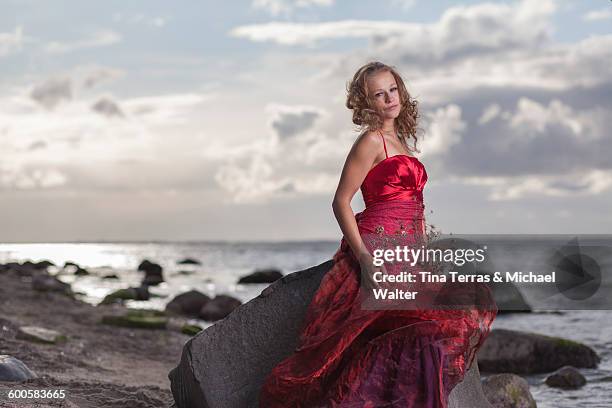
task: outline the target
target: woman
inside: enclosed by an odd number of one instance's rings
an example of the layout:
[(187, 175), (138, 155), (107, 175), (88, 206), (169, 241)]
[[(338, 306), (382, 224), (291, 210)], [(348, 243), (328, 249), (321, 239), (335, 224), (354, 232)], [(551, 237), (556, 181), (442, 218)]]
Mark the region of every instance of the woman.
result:
[[(417, 104), (410, 96), (399, 74), (391, 66), (372, 61), (359, 69), (348, 86), (347, 107), (353, 111), (353, 122), (364, 130), (353, 146), (347, 158), (333, 202), (333, 209), (344, 236), (334, 258), (334, 265), (325, 275), (308, 308), (295, 352), (277, 365), (267, 377), (261, 391), (259, 403), (261, 408), (290, 407), (314, 408), (319, 407), (422, 407), (431, 408), (446, 407), (449, 393), (471, 366), (476, 351), (484, 341), (497, 312), (487, 287), (479, 287), (479, 307), (467, 308), (388, 308), (372, 302), (371, 292), (381, 287), (378, 279), (374, 279), (375, 270), (385, 273), (387, 269), (373, 266), (373, 250), (399, 243), (416, 246), (427, 241), (422, 191), (427, 181), (427, 174), (422, 163), (410, 153), (416, 150)], [(367, 207), (355, 216), (349, 204), (360, 186)], [(409, 148), (408, 141), (414, 138), (414, 148)]]

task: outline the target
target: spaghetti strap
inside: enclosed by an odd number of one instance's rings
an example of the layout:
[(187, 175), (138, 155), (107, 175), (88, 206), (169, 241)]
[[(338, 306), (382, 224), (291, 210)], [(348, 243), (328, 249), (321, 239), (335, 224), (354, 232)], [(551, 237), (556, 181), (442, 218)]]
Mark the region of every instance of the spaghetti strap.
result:
[(386, 158), (388, 158), (388, 152), (387, 154), (386, 144), (383, 133), (381, 132), (379, 132), (383, 141), (384, 148), (385, 152)]

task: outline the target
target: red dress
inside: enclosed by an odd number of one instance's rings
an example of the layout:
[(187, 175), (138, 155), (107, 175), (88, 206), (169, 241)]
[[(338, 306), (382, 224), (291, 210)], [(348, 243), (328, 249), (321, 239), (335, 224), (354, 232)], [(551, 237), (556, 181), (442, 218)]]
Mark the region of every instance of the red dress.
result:
[[(275, 366), (265, 380), (259, 396), (259, 406), (263, 408), (317, 408), (321, 407), (364, 408), (400, 407), (405, 408), (446, 408), (450, 392), (470, 368), (476, 352), (486, 338), (497, 313), (497, 308), (487, 285), (477, 285), (479, 305), (469, 308), (433, 308), (372, 310), (363, 307), (360, 289), (360, 266), (344, 237), (334, 258), (334, 265), (325, 275), (308, 308), (295, 352)], [(360, 235), (370, 250), (387, 237), (404, 237), (416, 242), (425, 235), (424, 205), (422, 191), (427, 180), (427, 174), (423, 165), (416, 157), (404, 155), (388, 157), (372, 168), (360, 186), (367, 208), (356, 215)]]

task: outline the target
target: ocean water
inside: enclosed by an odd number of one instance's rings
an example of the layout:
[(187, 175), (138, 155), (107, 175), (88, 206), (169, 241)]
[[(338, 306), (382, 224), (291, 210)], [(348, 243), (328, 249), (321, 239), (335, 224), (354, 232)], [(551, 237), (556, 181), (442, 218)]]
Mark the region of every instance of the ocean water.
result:
[[(176, 295), (194, 289), (213, 297), (220, 294), (228, 294), (245, 302), (259, 295), (268, 284), (237, 285), (239, 278), (262, 268), (278, 268), (284, 274), (305, 269), (330, 259), (339, 246), (339, 242), (316, 241), (312, 242), (268, 243), (234, 243), (216, 242), (178, 243), (72, 243), (0, 244), (0, 262), (33, 260), (37, 261), (47, 259), (60, 268), (49, 268), (50, 273), (55, 274), (66, 283), (71, 283), (74, 291), (85, 293), (82, 299), (96, 305), (110, 292), (130, 286), (139, 286), (144, 274), (136, 269), (145, 258), (162, 266), (165, 282), (155, 287), (150, 287), (150, 292), (160, 296), (147, 301), (127, 302), (129, 307), (162, 309)], [(91, 272), (89, 276), (75, 276), (71, 273), (65, 273), (61, 268), (66, 261), (74, 262)], [(191, 258), (200, 261), (202, 265), (181, 265), (177, 263), (184, 258)], [(119, 276), (120, 280), (102, 279), (102, 276), (113, 273)]]
[[(285, 274), (315, 266), (332, 258), (339, 246), (339, 241), (310, 241), (304, 242), (266, 243), (206, 242), (175, 243), (171, 242), (125, 243), (58, 243), (0, 244), (0, 262), (49, 260), (59, 267), (49, 270), (64, 281), (72, 284), (73, 290), (84, 293), (80, 298), (95, 305), (114, 290), (140, 284), (143, 274), (135, 269), (144, 258), (163, 266), (165, 282), (149, 291), (159, 296), (147, 301), (128, 301), (127, 306), (162, 309), (176, 295), (192, 289), (196, 289), (211, 296), (229, 294), (245, 302), (256, 297), (268, 284), (237, 285), (238, 278), (261, 268), (278, 268)], [(597, 369), (580, 369), (587, 379), (587, 385), (578, 390), (569, 391), (550, 388), (543, 383), (547, 375), (526, 376), (539, 408), (612, 407), (612, 313), (603, 299), (599, 304), (589, 304), (590, 310), (558, 310), (554, 313), (543, 311), (538, 313), (499, 315), (492, 327), (528, 331), (562, 337), (582, 342), (594, 348), (603, 360)], [(523, 260), (529, 257), (529, 249), (533, 244), (524, 245), (526, 239), (519, 237), (497, 237), (503, 241), (517, 243)], [(91, 275), (78, 277), (61, 268), (66, 261), (75, 262), (89, 271)], [(528, 302), (538, 303), (540, 294), (531, 287), (520, 287)], [(601, 290), (612, 297), (609, 275), (603, 274)], [(509, 251), (505, 251), (507, 257), (500, 262), (507, 268), (518, 258)], [(611, 236), (594, 237), (590, 244), (606, 244), (612, 242)], [(199, 260), (202, 265), (178, 265), (178, 261), (187, 257)], [(607, 253), (599, 261), (602, 266), (612, 265), (612, 253)], [(102, 279), (102, 275), (117, 273), (119, 280)], [(204, 328), (212, 323), (198, 321)]]

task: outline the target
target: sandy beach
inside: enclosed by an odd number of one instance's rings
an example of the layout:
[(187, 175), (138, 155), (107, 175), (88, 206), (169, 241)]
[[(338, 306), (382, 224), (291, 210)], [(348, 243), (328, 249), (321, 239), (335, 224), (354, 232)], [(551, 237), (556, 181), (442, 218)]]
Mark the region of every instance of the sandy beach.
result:
[[(177, 331), (123, 328), (100, 324), (102, 315), (121, 313), (125, 308), (119, 305), (93, 306), (60, 293), (33, 291), (30, 276), (22, 276), (14, 270), (0, 272), (0, 355), (9, 355), (20, 360), (39, 377), (20, 383), (0, 382), (0, 407), (14, 408), (19, 407), (123, 407), (127, 408), (168, 407), (173, 402), (167, 373), (177, 364), (184, 343), (190, 337)], [(43, 344), (21, 339), (17, 337), (19, 326), (37, 326), (58, 331), (67, 337), (66, 341), (55, 344)], [(10, 400), (6, 397), (9, 390), (61, 389), (65, 390), (65, 399)]]

